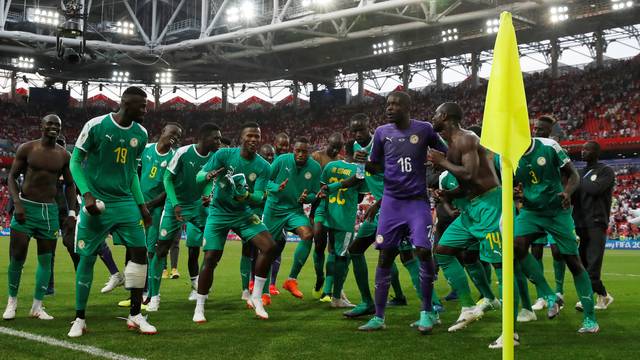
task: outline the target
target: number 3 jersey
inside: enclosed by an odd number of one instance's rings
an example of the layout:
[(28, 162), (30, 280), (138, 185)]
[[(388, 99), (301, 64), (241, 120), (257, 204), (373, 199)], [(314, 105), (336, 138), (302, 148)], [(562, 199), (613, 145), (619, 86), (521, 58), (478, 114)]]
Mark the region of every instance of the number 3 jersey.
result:
[(89, 190), (96, 198), (108, 203), (133, 201), (131, 185), (134, 176), (138, 176), (137, 169), (141, 155), (147, 143), (148, 137), (146, 129), (138, 123), (134, 122), (129, 127), (123, 127), (116, 123), (112, 113), (94, 118), (85, 124), (74, 146), (87, 154), (84, 166), (84, 172), (87, 178)]
[(157, 143), (151, 143), (146, 146), (142, 154), (141, 161), (141, 179), (140, 179), (142, 194), (143, 192), (145, 203), (155, 198), (164, 192), (163, 177), (166, 169), (175, 152), (172, 148), (166, 154), (159, 154), (157, 147)]
[(427, 152), (429, 147), (442, 152), (448, 151), (445, 143), (435, 131), (430, 123), (411, 119), (407, 129), (398, 129), (395, 124), (386, 124), (377, 128), (374, 135), (373, 145), (369, 157), (370, 162), (384, 164), (384, 195), (399, 199), (427, 197), (426, 170)]
[(562, 180), (560, 169), (570, 162), (570, 158), (557, 142), (551, 139), (543, 138), (533, 138), (531, 146), (519, 161), (518, 167), (514, 179), (514, 183), (523, 183), (524, 208), (528, 210), (547, 213), (562, 210), (561, 200), (558, 194), (563, 191)]

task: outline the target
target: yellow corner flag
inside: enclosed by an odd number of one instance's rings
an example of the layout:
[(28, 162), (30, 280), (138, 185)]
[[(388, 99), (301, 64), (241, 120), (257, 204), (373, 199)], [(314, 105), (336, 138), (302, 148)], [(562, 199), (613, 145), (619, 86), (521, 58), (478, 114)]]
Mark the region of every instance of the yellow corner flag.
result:
[(513, 175), (520, 158), (530, 145), (531, 139), (526, 99), (515, 32), (510, 12), (503, 12), (500, 17), (500, 25), (494, 49), (492, 67), (488, 87), (485, 105), (482, 128), (481, 145), (500, 155), (501, 160), (503, 225), (502, 230), (503, 246), (503, 360), (514, 360), (514, 300), (513, 223)]

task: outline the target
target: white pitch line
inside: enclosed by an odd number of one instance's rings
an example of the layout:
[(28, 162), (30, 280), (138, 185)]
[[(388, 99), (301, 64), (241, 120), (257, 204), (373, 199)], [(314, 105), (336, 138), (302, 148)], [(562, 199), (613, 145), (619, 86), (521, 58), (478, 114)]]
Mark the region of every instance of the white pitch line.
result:
[[(601, 273), (601, 275), (606, 276), (629, 277), (640, 277), (640, 274), (621, 273), (610, 273), (606, 272), (608, 273)], [(549, 270), (545, 270), (544, 273), (548, 273), (549, 274), (554, 273), (554, 271)]]
[(142, 358), (136, 358), (125, 355), (115, 353), (91, 346), (78, 344), (46, 336), (38, 335), (26, 332), (0, 326), (0, 333), (42, 343), (53, 346), (55, 346), (86, 353), (98, 357), (115, 360), (146, 360)]

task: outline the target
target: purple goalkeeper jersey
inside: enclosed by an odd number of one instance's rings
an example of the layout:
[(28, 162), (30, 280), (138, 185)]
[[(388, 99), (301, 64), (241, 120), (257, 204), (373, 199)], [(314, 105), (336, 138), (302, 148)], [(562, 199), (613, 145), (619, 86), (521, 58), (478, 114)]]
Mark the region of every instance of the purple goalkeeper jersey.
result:
[(384, 195), (399, 199), (422, 197), (427, 198), (426, 171), (427, 151), (432, 148), (446, 153), (447, 147), (442, 139), (434, 130), (431, 123), (419, 121), (412, 119), (407, 129), (398, 129), (395, 124), (386, 124), (377, 128), (374, 135), (373, 144), (369, 157), (369, 161), (384, 165)]

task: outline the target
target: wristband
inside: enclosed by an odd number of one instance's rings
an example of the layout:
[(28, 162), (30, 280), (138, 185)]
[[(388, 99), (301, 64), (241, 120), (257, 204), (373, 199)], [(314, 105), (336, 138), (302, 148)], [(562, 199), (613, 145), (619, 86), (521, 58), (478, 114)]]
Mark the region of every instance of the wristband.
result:
[(72, 217), (76, 218), (77, 217), (76, 212), (75, 210), (69, 210), (68, 213), (68, 217)]

